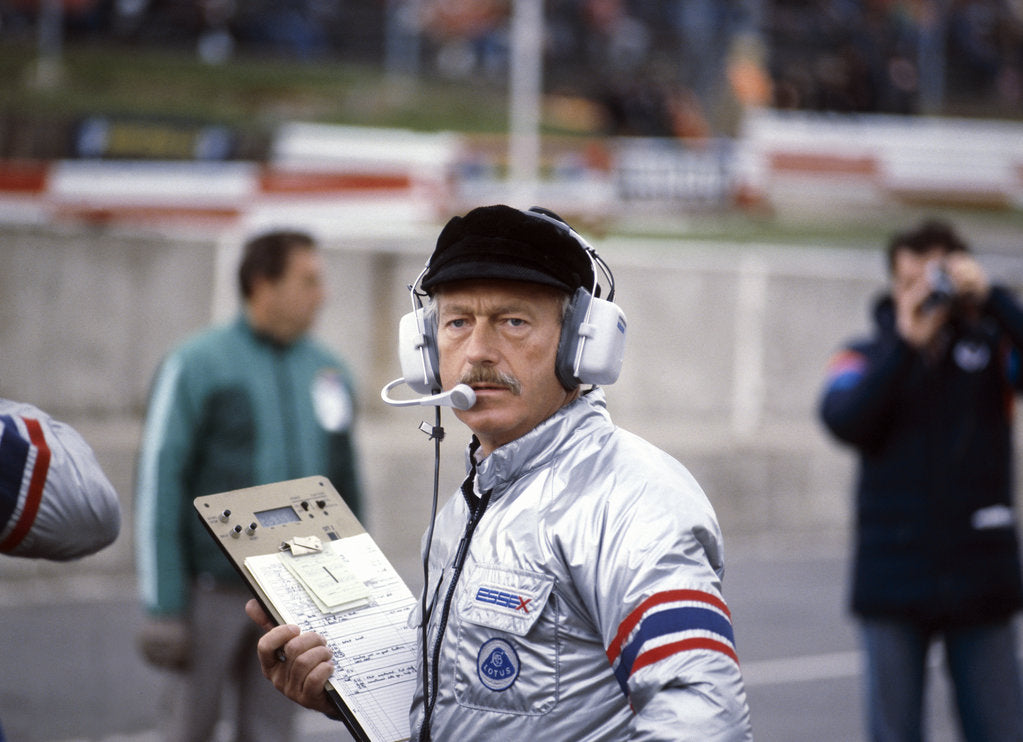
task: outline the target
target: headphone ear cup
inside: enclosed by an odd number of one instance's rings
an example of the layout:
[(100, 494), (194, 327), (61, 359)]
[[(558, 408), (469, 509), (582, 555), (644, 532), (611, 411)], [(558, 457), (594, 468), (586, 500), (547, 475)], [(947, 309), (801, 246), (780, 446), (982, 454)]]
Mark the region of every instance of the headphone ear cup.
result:
[(581, 383), (600, 385), (608, 385), (617, 381), (623, 364), (627, 323), (624, 313), (615, 303), (594, 297), (589, 312), (588, 322), (580, 326), (580, 342), (583, 346), (576, 372)]
[(624, 313), (617, 305), (609, 301), (593, 297), (584, 289), (580, 287), (573, 296), (564, 320), (556, 360), (556, 373), (559, 380), (566, 389), (573, 390), (581, 383), (590, 384), (612, 384), (618, 379), (624, 358), (624, 351), (627, 322)]
[(580, 286), (571, 298), (563, 319), (560, 338), (555, 361), (555, 368), (557, 377), (565, 389), (571, 391), (578, 387), (581, 380), (575, 377), (575, 360), (580, 339), (579, 329), (585, 317), (590, 298), (590, 293)]
[(435, 328), (432, 316), (421, 307), (412, 312), (405, 314), (399, 322), (398, 344), (399, 358), (403, 377), (407, 385), (416, 393), (426, 395), (438, 393), (441, 389)]

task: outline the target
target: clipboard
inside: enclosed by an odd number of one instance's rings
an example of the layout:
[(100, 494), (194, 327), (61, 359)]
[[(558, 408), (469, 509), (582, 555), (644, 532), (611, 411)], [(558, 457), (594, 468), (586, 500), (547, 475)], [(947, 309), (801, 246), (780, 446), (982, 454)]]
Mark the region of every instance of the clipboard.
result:
[(294, 624), (323, 635), (334, 656), (335, 670), (327, 684), (327, 692), (347, 728), (358, 742), (406, 742), (409, 738), (409, 710), (417, 684), (417, 630), (408, 626), (408, 617), (418, 604), (410, 590), (326, 477), (313, 476), (194, 498), (193, 504), (204, 525), (275, 622)]

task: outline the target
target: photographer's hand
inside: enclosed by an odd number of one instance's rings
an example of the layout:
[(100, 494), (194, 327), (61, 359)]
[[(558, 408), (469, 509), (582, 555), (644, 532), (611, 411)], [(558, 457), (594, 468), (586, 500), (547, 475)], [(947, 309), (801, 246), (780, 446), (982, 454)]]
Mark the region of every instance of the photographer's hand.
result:
[(922, 265), (918, 270), (895, 283), (893, 291), (896, 313), (896, 331), (910, 345), (919, 350), (926, 348), (934, 339), (943, 325), (947, 322), (949, 315), (949, 308), (946, 304), (933, 307), (925, 307), (925, 303), (932, 290)]
[(957, 296), (965, 298), (971, 302), (979, 305), (984, 303), (987, 299), (990, 291), (990, 283), (987, 274), (977, 261), (967, 253), (952, 253), (945, 259), (945, 268), (956, 289)]

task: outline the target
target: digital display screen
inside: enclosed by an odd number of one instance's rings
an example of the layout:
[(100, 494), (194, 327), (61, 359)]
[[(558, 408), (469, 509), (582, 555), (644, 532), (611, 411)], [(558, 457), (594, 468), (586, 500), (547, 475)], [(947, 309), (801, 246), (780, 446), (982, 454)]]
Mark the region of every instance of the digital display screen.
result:
[(277, 508), (256, 512), (254, 514), (260, 524), (264, 527), (271, 527), (288, 523), (297, 522), (301, 520), (296, 511), (290, 506)]

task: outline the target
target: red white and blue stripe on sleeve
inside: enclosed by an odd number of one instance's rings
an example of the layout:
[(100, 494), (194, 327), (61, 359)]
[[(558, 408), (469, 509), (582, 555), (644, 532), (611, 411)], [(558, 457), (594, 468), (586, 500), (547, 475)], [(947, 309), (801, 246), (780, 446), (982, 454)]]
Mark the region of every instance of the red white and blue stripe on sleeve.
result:
[(640, 669), (672, 656), (693, 651), (709, 651), (719, 653), (738, 663), (730, 612), (723, 600), (711, 593), (693, 589), (681, 589), (662, 592), (650, 596), (631, 612), (619, 626), (616, 636), (607, 649), (607, 654), (618, 682), (624, 693), (628, 696), (628, 680)]
[(28, 436), (27, 441), (13, 416), (0, 414), (0, 552), (10, 552), (18, 546), (28, 533), (34, 523), (41, 502), (49, 468), (51, 453), (38, 420), (31, 418), (19, 418)]
[(841, 390), (851, 388), (857, 384), (867, 369), (867, 359), (862, 353), (849, 349), (845, 349), (834, 354), (829, 360), (826, 371), (826, 387), (831, 390)]

